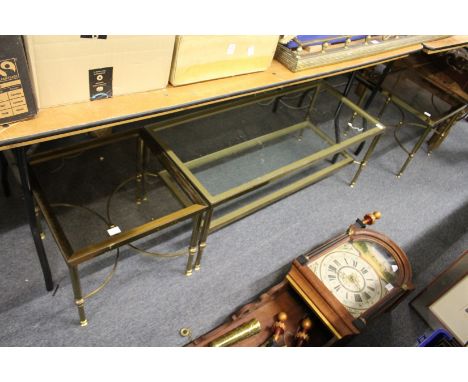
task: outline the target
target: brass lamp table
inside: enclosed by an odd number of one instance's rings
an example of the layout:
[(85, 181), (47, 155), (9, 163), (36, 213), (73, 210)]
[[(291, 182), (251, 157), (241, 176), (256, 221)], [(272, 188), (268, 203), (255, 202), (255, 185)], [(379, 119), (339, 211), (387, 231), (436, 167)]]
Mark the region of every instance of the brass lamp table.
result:
[[(195, 264), (195, 270), (200, 269), (200, 264), (208, 233), (221, 228), (303, 188), (318, 181), (350, 164), (359, 163), (359, 169), (350, 184), (354, 185), (362, 169), (367, 162), (385, 128), (379, 121), (358, 107), (325, 82), (320, 81), (239, 100), (155, 124), (146, 127), (147, 143), (156, 152), (164, 152), (183, 175), (203, 197), (209, 208), (202, 231), (200, 247)], [(271, 106), (279, 96), (284, 100), (286, 95), (292, 98), (301, 96), (305, 91), (310, 95), (310, 103), (292, 113), (277, 113), (271, 119)], [(342, 119), (349, 117), (355, 112), (367, 121), (369, 127), (366, 131), (361, 127), (353, 125), (344, 141), (338, 133)], [(349, 151), (360, 143), (369, 139), (373, 139), (362, 160), (358, 162)], [(339, 119), (335, 119), (337, 109), (341, 110)], [(166, 180), (165, 171), (159, 174)], [(210, 124), (205, 122), (210, 117)]]
[[(400, 61), (390, 74), (386, 76), (385, 80), (379, 90), (381, 107), (377, 117), (383, 119), (387, 125), (395, 125), (394, 136), (397, 143), (406, 153), (407, 157), (397, 174), (398, 179), (402, 175), (431, 132), (433, 132), (433, 136), (427, 141), (428, 147), (428, 155), (441, 144), (448, 134), (453, 125), (460, 119), (464, 117), (468, 111), (468, 95), (448, 74), (451, 68), (436, 66), (424, 56), (416, 56)], [(400, 135), (400, 131), (404, 126), (421, 128), (422, 132), (411, 149), (406, 147)], [(396, 107), (400, 114), (399, 120), (396, 124), (385, 121), (385, 112), (389, 106)], [(369, 73), (365, 73), (356, 77), (360, 83), (370, 88), (375, 87)], [(359, 105), (365, 97), (361, 96)]]
[[(81, 325), (87, 324), (83, 302), (93, 295), (108, 283), (117, 265), (120, 247), (127, 245), (139, 252), (162, 257), (188, 256), (185, 274), (192, 274), (193, 260), (198, 250), (203, 221), (207, 207), (192, 185), (171, 165), (165, 153), (157, 152), (150, 156), (142, 136), (135, 131), (120, 133), (71, 145), (65, 148), (46, 151), (31, 156), (29, 169), (32, 192), (37, 203), (36, 215), (39, 223), (41, 212), (46, 221), (69, 270), (72, 287)], [(114, 251), (116, 252), (114, 267), (99, 287), (86, 295), (82, 292), (78, 267), (96, 257)], [(162, 253), (150, 252), (140, 246), (155, 242), (160, 244), (160, 236), (170, 230), (181, 232), (184, 228), (189, 244), (187, 249)], [(170, 180), (172, 189), (168, 189), (156, 172), (165, 171), (166, 179)], [(171, 193), (176, 189), (179, 196), (183, 195), (183, 204)], [(192, 220), (192, 228), (186, 224), (186, 220)], [(171, 251), (175, 245), (179, 247), (179, 242), (171, 244)], [(90, 162), (93, 167), (91, 171), (87, 171)]]

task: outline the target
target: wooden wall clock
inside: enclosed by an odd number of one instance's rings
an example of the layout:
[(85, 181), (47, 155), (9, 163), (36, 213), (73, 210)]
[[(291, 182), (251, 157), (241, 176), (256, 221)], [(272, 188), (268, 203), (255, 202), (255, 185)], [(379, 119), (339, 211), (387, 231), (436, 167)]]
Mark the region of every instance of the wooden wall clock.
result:
[(292, 267), (286, 278), (293, 287), (338, 338), (359, 333), (371, 318), (383, 311), (390, 309), (413, 288), (411, 266), (405, 253), (391, 240), (383, 234), (366, 229), (365, 226), (372, 224), (381, 216), (379, 212), (365, 215), (363, 220), (358, 219), (345, 233), (300, 256), (293, 262)]
[(285, 279), (233, 314), (230, 320), (207, 333), (190, 342), (187, 346), (330, 346), (345, 338), (360, 333), (370, 319), (381, 312), (389, 310), (397, 304), (413, 287), (411, 266), (404, 252), (391, 240), (383, 234), (366, 229), (366, 225), (372, 224), (380, 217), (380, 213), (374, 212), (359, 219), (342, 234), (311, 250), (295, 259)]

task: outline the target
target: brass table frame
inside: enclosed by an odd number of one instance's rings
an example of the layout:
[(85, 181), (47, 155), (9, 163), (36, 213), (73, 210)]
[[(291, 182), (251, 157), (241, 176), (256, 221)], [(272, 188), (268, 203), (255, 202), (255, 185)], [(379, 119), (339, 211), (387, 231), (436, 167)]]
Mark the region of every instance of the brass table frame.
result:
[[(417, 109), (401, 98), (387, 89), (383, 86), (378, 85), (377, 87), (381, 95), (386, 98), (377, 118), (381, 118), (389, 104), (394, 104), (402, 113), (402, 119), (399, 123), (394, 132), (394, 136), (397, 143), (407, 154), (407, 158), (398, 172), (396, 176), (400, 178), (430, 133), (434, 132), (433, 136), (428, 142), (428, 155), (441, 144), (448, 134), (453, 125), (468, 111), (468, 105), (461, 103), (452, 103), (452, 108), (438, 118), (434, 118), (431, 114)], [(397, 130), (405, 125), (403, 110), (417, 118), (422, 123), (405, 123), (408, 125), (420, 128), (424, 130), (412, 148), (408, 150), (399, 139), (397, 135)], [(356, 79), (367, 87), (372, 89), (376, 88), (376, 84), (371, 83), (369, 80), (357, 74)], [(412, 76), (407, 76), (409, 80), (418, 85), (419, 81), (412, 80)], [(361, 96), (358, 105), (360, 105), (365, 96)], [(412, 69), (404, 69), (399, 72), (409, 71)], [(412, 73), (417, 76), (415, 72)]]
[[(207, 208), (202, 199), (192, 185), (186, 181), (175, 167), (168, 165), (165, 153), (155, 152), (160, 162), (173, 178), (177, 180), (177, 184), (190, 196), (185, 197), (182, 209), (117, 234), (95, 244), (74, 251), (57, 218), (40, 185), (34, 170), (35, 165), (55, 159), (129, 139), (137, 139), (136, 194), (136, 203), (141, 204), (145, 197), (145, 163), (147, 159), (145, 151), (145, 138), (138, 132), (133, 130), (68, 146), (64, 148), (39, 153), (30, 157), (28, 170), (32, 193), (37, 204), (35, 217), (40, 231), (40, 214), (41, 212), (68, 267), (75, 301), (78, 311), (81, 326), (86, 326), (88, 322), (85, 315), (84, 304), (85, 299), (101, 289), (110, 279), (111, 273), (101, 286), (87, 295), (83, 295), (78, 268), (83, 263), (108, 252), (119, 248), (136, 240), (187, 219), (193, 219), (193, 227), (188, 250), (188, 257), (186, 269), (186, 275), (191, 275), (193, 268), (193, 260), (199, 249), (201, 231)], [(167, 173), (165, 177), (170, 178)]]
[[(360, 108), (324, 81), (320, 81), (312, 84), (307, 84), (246, 98), (190, 114), (180, 118), (173, 118), (163, 122), (149, 125), (145, 128), (145, 134), (152, 139), (147, 141), (150, 148), (157, 152), (164, 152), (176, 170), (180, 171), (183, 175), (203, 197), (209, 207), (202, 231), (200, 247), (195, 264), (195, 270), (199, 270), (208, 234), (275, 202), (316, 182), (352, 163), (358, 163), (359, 167), (351, 183), (353, 187), (362, 170), (366, 165), (385, 128), (378, 120)], [(293, 93), (309, 91), (315, 89), (315, 94), (312, 98), (304, 121), (300, 123), (282, 129), (244, 142), (184, 163), (162, 139), (156, 136), (157, 132), (189, 121), (193, 121), (230, 110)], [(252, 148), (259, 143), (263, 143), (296, 131), (307, 128), (311, 130), (330, 146), (304, 158), (270, 172), (243, 184), (216, 195), (210, 193), (190, 170), (220, 158)], [(313, 108), (316, 96), (322, 90), (327, 92), (339, 101), (339, 109), (344, 103), (374, 127), (359, 134), (341, 141), (336, 131), (337, 142), (333, 141), (328, 135), (310, 121), (310, 112)], [(261, 188), (298, 170), (305, 169), (323, 159), (336, 155), (331, 165), (241, 207), (216, 219), (212, 220), (214, 208), (248, 193)], [(357, 162), (348, 150), (350, 147), (365, 141), (372, 137), (372, 141), (361, 162)], [(340, 129), (335, 118), (335, 130)], [(336, 162), (338, 156), (344, 158)], [(164, 179), (164, 171), (160, 175)]]

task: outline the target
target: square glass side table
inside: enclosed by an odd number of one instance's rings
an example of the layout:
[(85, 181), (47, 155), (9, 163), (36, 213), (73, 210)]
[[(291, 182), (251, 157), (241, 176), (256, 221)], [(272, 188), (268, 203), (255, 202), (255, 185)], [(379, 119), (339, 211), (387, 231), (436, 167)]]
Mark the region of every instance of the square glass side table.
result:
[[(462, 80), (458, 73), (452, 78), (454, 70), (447, 65), (423, 56), (416, 56), (400, 61), (386, 77), (379, 91), (380, 97), (376, 98), (373, 106), (380, 108), (377, 117), (389, 126), (394, 126), (393, 132), (395, 141), (408, 156), (397, 174), (398, 179), (402, 175), (432, 131), (432, 137), (427, 141), (428, 155), (439, 146), (448, 135), (450, 130), (457, 121), (465, 116), (468, 111), (468, 93), (463, 89)], [(412, 147), (405, 142), (405, 138), (402, 133), (404, 128), (418, 128), (422, 130)], [(368, 88), (374, 87), (372, 72), (365, 71), (356, 78)], [(391, 107), (398, 110), (399, 116), (398, 120), (392, 121), (388, 120), (388, 111)], [(366, 91), (362, 90), (359, 105), (365, 98)]]
[[(350, 164), (357, 163), (359, 168), (351, 183), (353, 187), (385, 128), (379, 121), (358, 107), (328, 84), (320, 81), (293, 89), (287, 88), (241, 100), (236, 100), (201, 111), (148, 126), (145, 130), (148, 144), (155, 152), (164, 152), (168, 158), (203, 197), (209, 207), (206, 222), (202, 230), (200, 248), (195, 264), (195, 270), (200, 269), (200, 264), (208, 233), (221, 228), (326, 177)], [(373, 140), (361, 161), (357, 161), (351, 152), (358, 144), (369, 139)], [(367, 130), (360, 126), (361, 119), (353, 124), (349, 122), (353, 115), (361, 117), (367, 124)], [(344, 121), (348, 122), (344, 132), (340, 125)], [(167, 176), (164, 171), (159, 174), (164, 180)], [(297, 103), (299, 99), (299, 106), (291, 106), (291, 102)]]
[[(38, 222), (42, 214), (68, 267), (81, 325), (87, 324), (83, 302), (96, 293), (109, 282), (117, 265), (120, 247), (127, 245), (138, 252), (161, 257), (188, 256), (185, 274), (191, 275), (194, 261), (199, 246), (201, 231), (207, 208), (202, 198), (194, 188), (167, 159), (164, 153), (156, 152), (152, 155), (145, 145), (145, 139), (137, 132), (126, 132), (83, 142), (66, 147), (35, 154), (30, 159), (31, 186), (37, 205), (36, 209)], [(110, 273), (98, 288), (86, 294), (82, 292), (78, 267), (96, 257), (114, 251), (116, 253), (114, 265)], [(145, 248), (156, 246), (164, 248), (164, 253), (150, 251)], [(165, 173), (164, 182), (156, 173)], [(188, 248), (180, 242), (188, 242)], [(169, 181), (172, 188), (166, 187)]]

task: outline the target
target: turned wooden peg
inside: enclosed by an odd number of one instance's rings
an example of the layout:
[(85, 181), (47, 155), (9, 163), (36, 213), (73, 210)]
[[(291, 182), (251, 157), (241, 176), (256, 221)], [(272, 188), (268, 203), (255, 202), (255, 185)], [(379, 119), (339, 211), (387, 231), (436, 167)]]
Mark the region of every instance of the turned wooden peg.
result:
[(280, 336), (284, 334), (286, 326), (285, 323), (288, 317), (286, 313), (284, 312), (280, 312), (277, 316), (277, 321), (274, 323), (273, 328), (273, 341), (277, 343), (279, 342), (279, 340)]
[(375, 223), (375, 221), (381, 218), (381, 212), (377, 211), (375, 211), (372, 213), (366, 214), (363, 219), (362, 222), (366, 225), (371, 225)]
[(301, 322), (301, 329), (296, 333), (295, 340), (295, 346), (298, 347), (302, 347), (309, 339), (309, 335), (308, 333), (313, 326), (313, 323), (311, 319), (307, 317)]

